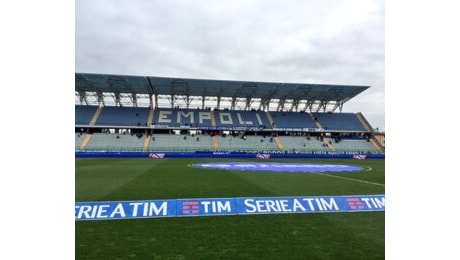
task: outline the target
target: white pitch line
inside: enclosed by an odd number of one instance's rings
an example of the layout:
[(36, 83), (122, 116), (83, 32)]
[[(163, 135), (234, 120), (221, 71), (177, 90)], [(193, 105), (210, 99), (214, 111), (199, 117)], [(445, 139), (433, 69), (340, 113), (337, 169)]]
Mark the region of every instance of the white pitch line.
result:
[(365, 183), (370, 184), (381, 186), (385, 187), (385, 185), (380, 183), (376, 183), (362, 180), (350, 178), (339, 176), (326, 174), (324, 173), (314, 173), (316, 174), (323, 175), (327, 176), (332, 177), (343, 179), (351, 180), (353, 181)]

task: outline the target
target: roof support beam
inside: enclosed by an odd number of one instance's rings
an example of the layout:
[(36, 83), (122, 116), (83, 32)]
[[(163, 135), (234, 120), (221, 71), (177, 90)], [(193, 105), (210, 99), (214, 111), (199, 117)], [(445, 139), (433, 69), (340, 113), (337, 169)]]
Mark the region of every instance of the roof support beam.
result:
[(306, 103), (303, 111), (306, 112), (307, 110), (308, 109), (310, 113), (312, 112), (313, 108), (313, 103), (315, 103), (311, 100), (307, 100), (307, 102)]
[(298, 112), (298, 108), (299, 102), (301, 100), (298, 99), (294, 99), (296, 100), (293, 100), (291, 108), (291, 110), (294, 110), (294, 108), (296, 112)]
[(174, 103), (175, 95), (174, 94), (170, 94), (168, 99), (170, 103), (171, 107), (172, 110), (174, 107), (175, 101)]
[(105, 105), (104, 99), (102, 91), (98, 90), (100, 89), (95, 86), (95, 85), (85, 74), (81, 74), (87, 85), (91, 87), (96, 94), (97, 96), (98, 102), (98, 106), (101, 106), (101, 103), (104, 107)]
[(217, 109), (220, 109), (220, 106), (221, 96), (218, 96), (217, 99)]
[(262, 110), (267, 111), (269, 110), (269, 106), (271, 102), (271, 99), (263, 99), (265, 100), (261, 100), (260, 104), (259, 109), (262, 108)]
[(220, 106), (221, 98), (224, 93), (224, 89), (225, 88), (221, 87), (217, 95), (217, 109), (220, 109)]
[(202, 97), (202, 102), (201, 109), (204, 110), (205, 108), (205, 100), (206, 96), (204, 94)]
[(246, 103), (245, 110), (250, 110), (251, 108), (251, 102), (252, 98), (246, 98)]
[(104, 97), (102, 93), (98, 91), (96, 94), (97, 94), (98, 101), (98, 105), (101, 106), (102, 103), (102, 106), (106, 106), (105, 105)]
[(87, 106), (88, 105), (88, 101), (87, 99), (86, 92), (82, 91), (78, 91), (80, 102), (81, 106), (83, 104), (83, 100)]
[(120, 106), (121, 104), (121, 102), (120, 93), (114, 93), (115, 101), (115, 106)]
[(285, 110), (284, 109), (284, 107), (286, 99), (285, 97), (284, 97), (280, 99), (278, 104), (277, 111)]
[(147, 88), (149, 89), (150, 95), (150, 106), (153, 107), (152, 101), (152, 97), (154, 97), (155, 104), (155, 108), (158, 108), (158, 93), (156, 89), (156, 88), (153, 83), (150, 79), (150, 77), (146, 77), (147, 81)]
[(131, 94), (131, 98), (133, 105), (133, 107), (137, 107), (138, 106), (137, 101), (137, 96), (134, 92), (132, 93)]
[(153, 94), (149, 94), (148, 97), (149, 95), (149, 108), (152, 109), (153, 107)]
[(324, 113), (325, 111), (326, 113), (326, 109), (327, 107), (328, 101), (321, 101), (316, 110), (316, 112), (320, 112), (318, 111), (321, 110), (322, 107)]
[(332, 112), (335, 112), (338, 107), (339, 109), (339, 111), (342, 112), (343, 104), (343, 102), (339, 101), (337, 101), (334, 106), (332, 110)]
[(237, 100), (236, 96), (234, 96), (232, 97), (231, 106), (231, 110), (235, 110), (236, 104), (236, 98)]

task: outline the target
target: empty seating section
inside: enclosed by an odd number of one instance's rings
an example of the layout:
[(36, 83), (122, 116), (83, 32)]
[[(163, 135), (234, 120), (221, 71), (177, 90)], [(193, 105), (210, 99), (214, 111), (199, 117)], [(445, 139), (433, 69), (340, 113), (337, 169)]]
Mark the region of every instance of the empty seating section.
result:
[[(162, 152), (176, 152), (213, 151), (212, 137), (208, 135), (195, 135), (155, 134), (151, 139), (148, 150)], [(141, 151), (143, 146), (145, 135), (140, 136), (127, 134), (116, 134), (94, 133), (90, 141), (86, 146), (86, 150), (111, 151)], [(255, 136), (235, 137), (228, 135), (225, 137), (218, 136), (219, 151), (274, 151), (278, 150), (274, 142), (270, 141), (271, 137)], [(329, 151), (318, 138), (314, 137), (308, 139), (304, 136), (278, 136), (287, 152), (299, 152), (308, 153), (312, 152), (319, 153)], [(372, 144), (364, 139), (344, 139), (339, 142), (332, 141), (337, 153), (370, 153), (375, 154), (379, 153)], [(75, 147), (78, 150), (87, 133), (82, 134), (75, 133)]]
[(98, 107), (99, 106), (91, 106), (75, 105), (75, 125), (89, 125), (93, 116), (95, 113)]
[(149, 112), (149, 108), (141, 107), (113, 107), (107, 106), (102, 109), (102, 111), (97, 120), (95, 125), (102, 126), (146, 126), (148, 118)]
[(224, 151), (251, 151), (258, 150), (256, 151), (267, 150), (279, 150), (274, 142), (270, 142), (270, 137), (256, 136), (251, 135), (251, 136), (247, 135), (244, 139), (240, 137), (235, 137), (227, 135), (226, 137), (218, 137), (219, 146), (219, 150)]
[(316, 124), (315, 123), (307, 113), (295, 112), (269, 112), (272, 117), (275, 125), (274, 128), (295, 128), (299, 129), (304, 128), (317, 128)]
[(361, 131), (366, 131), (355, 114), (351, 113), (316, 113), (312, 115), (317, 118), (317, 119), (321, 124), (325, 130), (338, 130)]
[(141, 151), (142, 149), (145, 136), (140, 134), (140, 136), (128, 134), (114, 134), (98, 133), (94, 133), (90, 141), (86, 146), (86, 150), (94, 150), (117, 151), (130, 151), (128, 150), (137, 151)]
[(212, 137), (207, 135), (197, 135), (193, 136), (189, 135), (162, 134), (154, 134), (151, 138), (149, 145), (149, 150), (154, 151), (198, 151), (200, 150), (205, 151), (209, 151), (213, 150)]
[(328, 151), (328, 148), (323, 146), (323, 142), (316, 138), (317, 137), (311, 137), (309, 141), (306, 136), (279, 136), (280, 141), (288, 152), (292, 152), (294, 148), (296, 152), (301, 152), (322, 151)]
[(334, 147), (336, 148), (338, 152), (345, 151), (345, 152), (362, 153), (379, 153), (371, 143), (364, 139), (342, 139), (340, 142), (336, 143), (333, 142)]

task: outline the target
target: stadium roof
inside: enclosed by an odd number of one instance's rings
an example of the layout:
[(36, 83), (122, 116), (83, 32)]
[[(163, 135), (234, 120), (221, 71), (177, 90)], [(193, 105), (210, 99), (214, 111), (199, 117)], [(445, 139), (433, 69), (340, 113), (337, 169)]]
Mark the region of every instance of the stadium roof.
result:
[(286, 103), (290, 103), (292, 107), (298, 108), (299, 104), (304, 104), (304, 110), (316, 108), (318, 112), (322, 107), (325, 111), (327, 105), (334, 105), (333, 111), (337, 108), (341, 109), (343, 104), (368, 88), (370, 86), (294, 83), (217, 80), (206, 79), (173, 78), (165, 77), (143, 76), (115, 75), (84, 73), (75, 73), (75, 90), (81, 97), (85, 97), (86, 93), (96, 93), (99, 98), (103, 98), (103, 93), (112, 93), (116, 98), (121, 94), (128, 94), (134, 97), (134, 104), (138, 95), (147, 95), (156, 99), (160, 96), (170, 96), (171, 106), (176, 96), (187, 98), (187, 105), (190, 97), (200, 97), (204, 101), (206, 97), (214, 97), (219, 101), (224, 98), (231, 100), (233, 109), (237, 100), (244, 99), (245, 106), (248, 110), (252, 102), (257, 99), (261, 107), (268, 108), (270, 102), (277, 102), (278, 108), (284, 108)]

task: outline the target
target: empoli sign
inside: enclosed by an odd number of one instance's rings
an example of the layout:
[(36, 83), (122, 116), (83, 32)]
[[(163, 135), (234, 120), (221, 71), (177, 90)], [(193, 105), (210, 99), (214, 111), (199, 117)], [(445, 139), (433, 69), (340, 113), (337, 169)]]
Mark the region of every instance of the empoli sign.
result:
[(126, 219), (145, 218), (174, 217), (208, 216), (227, 215), (281, 214), (302, 213), (350, 212), (375, 211), (385, 211), (385, 195), (354, 195), (350, 196), (321, 196), (299, 197), (266, 197), (191, 199), (163, 200), (130, 201), (92, 202), (76, 202), (75, 207), (75, 221), (92, 220)]

